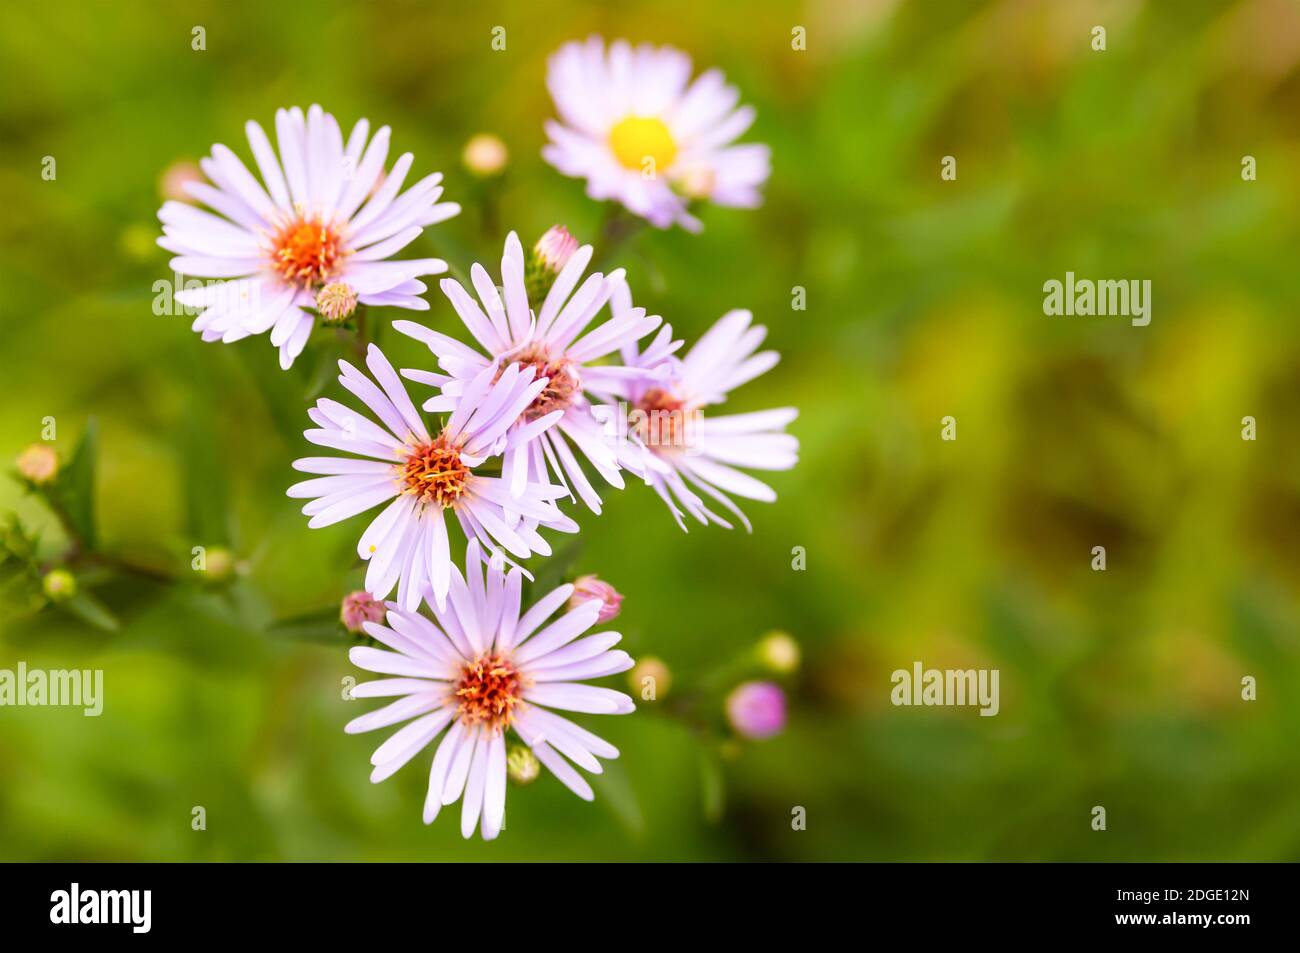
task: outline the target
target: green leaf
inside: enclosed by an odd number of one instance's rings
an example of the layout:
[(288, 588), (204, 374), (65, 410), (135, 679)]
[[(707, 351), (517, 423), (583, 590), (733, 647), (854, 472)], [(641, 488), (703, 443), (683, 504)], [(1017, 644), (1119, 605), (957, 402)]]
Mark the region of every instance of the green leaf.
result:
[(311, 404), (321, 395), (332, 382), (338, 371), (337, 363), (342, 355), (333, 341), (327, 341), (308, 349), (308, 353), (303, 355), (307, 360), (304, 370), (305, 389), (303, 402), (304, 406)]
[(630, 782), (625, 768), (617, 762), (605, 763), (603, 773), (592, 778), (592, 785), (599, 793), (599, 802), (610, 811), (629, 835), (639, 837), (644, 833), (645, 819), (635, 792)]
[(186, 531), (191, 539), (206, 546), (230, 546), (232, 542), (228, 517), (228, 471), (221, 442), (217, 439), (218, 423), (213, 409), (221, 404), (210, 370), (191, 366), (187, 371), (194, 385), (187, 402), (187, 410), (179, 419), (174, 432), (174, 439), (179, 449), (179, 461), (182, 468)]
[(88, 419), (85, 429), (78, 444), (67, 465), (63, 468), (54, 484), (45, 491), (52, 505), (62, 514), (70, 529), (82, 542), (86, 548), (93, 551), (97, 543), (94, 494), (98, 447), (97, 424), (93, 417)]
[(103, 603), (90, 593), (82, 591), (75, 594), (65, 601), (58, 603), (61, 608), (77, 618), (102, 631), (114, 632), (121, 628), (118, 620)]
[(554, 555), (547, 560), (535, 574), (535, 578), (530, 591), (537, 594), (545, 594), (562, 584), (565, 576), (581, 554), (583, 547), (581, 538), (573, 538), (555, 551)]

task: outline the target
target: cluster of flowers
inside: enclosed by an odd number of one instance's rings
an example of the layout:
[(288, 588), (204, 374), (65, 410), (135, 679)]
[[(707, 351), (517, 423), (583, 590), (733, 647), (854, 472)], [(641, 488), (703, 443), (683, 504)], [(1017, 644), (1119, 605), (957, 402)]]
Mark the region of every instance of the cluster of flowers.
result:
[[(514, 232), (508, 235), (497, 275), (475, 262), (467, 287), (447, 277), (439, 285), (473, 343), (409, 320), (394, 321), (394, 329), (428, 346), (437, 369), (398, 369), (372, 344), (362, 368), (341, 360), (339, 381), (366, 411), (323, 397), (309, 411), (308, 441), (347, 456), (310, 456), (292, 465), (312, 477), (288, 488), (316, 528), (383, 506), (357, 539), (370, 596), (388, 603), (361, 621), (366, 632), (390, 650), (356, 646), (353, 664), (386, 677), (357, 686), (355, 696), (398, 699), (349, 723), (347, 731), (366, 731), (408, 722), (374, 751), (372, 781), (384, 780), (442, 734), (433, 759), (424, 819), (430, 823), (443, 805), (462, 800), (462, 833), (495, 837), (502, 827), (507, 769), (506, 730), (514, 731), (531, 755), (583, 799), (593, 793), (574, 765), (596, 773), (616, 749), (555, 711), (619, 714), (634, 710), (628, 695), (583, 683), (633, 666), (616, 632), (586, 633), (612, 616), (610, 594), (563, 585), (522, 609), (522, 559), (552, 553), (544, 532), (575, 533), (579, 524), (560, 508), (565, 498), (600, 513), (600, 484), (623, 489), (625, 470), (652, 487), (684, 530), (687, 518), (731, 528), (731, 518), (750, 526), (731, 496), (771, 502), (773, 490), (741, 469), (782, 470), (796, 464), (797, 441), (783, 430), (797, 412), (790, 408), (720, 416), (704, 412), (777, 363), (777, 353), (758, 350), (766, 332), (744, 310), (729, 311), (681, 357), (670, 326), (634, 303), (623, 269), (587, 274), (594, 252), (556, 225), (527, 253)], [(440, 258), (392, 260), (427, 227), (456, 215), (460, 206), (442, 201), (441, 174), (430, 174), (402, 191), (414, 157), (406, 152), (385, 172), (391, 130), (359, 121), (345, 140), (335, 117), (315, 106), (276, 113), (277, 153), (256, 121), (245, 126), (260, 182), (231, 150), (218, 144), (200, 165), (209, 182), (189, 182), (186, 190), (213, 211), (170, 200), (158, 212), (176, 272), (225, 281), (176, 294), (181, 304), (201, 310), (193, 325), (205, 340), (229, 342), (268, 331), (286, 369), (304, 349), (316, 324), (346, 322), (360, 305), (428, 310), (422, 278), (448, 270)], [(678, 50), (592, 40), (563, 47), (551, 60), (548, 81), (561, 121), (548, 123), (544, 158), (565, 174), (585, 178), (590, 197), (613, 200), (657, 226), (701, 227), (688, 208), (692, 201), (755, 206), (770, 162), (765, 145), (731, 145), (754, 119), (716, 70), (691, 81), (691, 61)], [(434, 389), (417, 408), (403, 379)], [(451, 554), (457, 536), (467, 544), (463, 575)]]

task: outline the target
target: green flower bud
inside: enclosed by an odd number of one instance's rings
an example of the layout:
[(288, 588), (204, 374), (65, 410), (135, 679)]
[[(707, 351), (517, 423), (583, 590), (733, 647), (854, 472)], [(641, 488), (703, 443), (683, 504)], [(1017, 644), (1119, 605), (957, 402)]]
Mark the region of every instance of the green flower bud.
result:
[(799, 645), (787, 632), (773, 631), (763, 637), (757, 645), (756, 654), (759, 662), (767, 669), (777, 674), (790, 674), (798, 670), (801, 660), (801, 653)]
[(65, 601), (76, 594), (77, 586), (75, 578), (72, 573), (64, 569), (55, 569), (45, 575), (42, 580), (42, 588), (45, 595), (53, 602), (60, 602)]
[(521, 786), (529, 784), (536, 780), (540, 773), (540, 763), (529, 747), (523, 745), (511, 744), (507, 756), (507, 776), (514, 783)]

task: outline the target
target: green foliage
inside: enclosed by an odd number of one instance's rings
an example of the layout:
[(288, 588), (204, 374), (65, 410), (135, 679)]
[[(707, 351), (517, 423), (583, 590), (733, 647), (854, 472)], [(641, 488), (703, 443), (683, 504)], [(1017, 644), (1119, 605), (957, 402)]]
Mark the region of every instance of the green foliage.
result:
[[(1093, 55), (1077, 3), (945, 0), (916, 3), (716, 4), (408, 4), (207, 4), (198, 9), (128, 0), (80, 18), (53, 4), (10, 4), (0, 36), (0, 287), (0, 352), (6, 356), (0, 459), (12, 460), (53, 414), (61, 445), (88, 422), (51, 495), (67, 524), (17, 481), (0, 481), (0, 585), (0, 666), (103, 667), (103, 716), (50, 709), (0, 710), (0, 859), (176, 860), (697, 859), (1298, 860), (1300, 853), (1294, 726), (1300, 722), (1300, 424), (1295, 143), (1296, 24), (1243, 1), (1109, 5), (1109, 50)], [(655, 495), (633, 478), (595, 515), (572, 505), (582, 544), (554, 535), (555, 558), (527, 562), (542, 586), (594, 571), (627, 596), (616, 627), (632, 656), (659, 655), (677, 676), (673, 691), (624, 718), (578, 718), (622, 751), (586, 805), (548, 776), (509, 794), (507, 831), (492, 845), (462, 841), (453, 818), (420, 825), (427, 757), (378, 786), (366, 780), (379, 736), (345, 736), (341, 726), (373, 703), (343, 700), (349, 666), (337, 602), (364, 579), (355, 559), (357, 521), (313, 532), (285, 492), (315, 395), (349, 399), (332, 377), (355, 337), (330, 331), (287, 373), (263, 335), (230, 345), (202, 344), (186, 316), (151, 311), (169, 256), (155, 246), (162, 171), (224, 142), (248, 160), (243, 122), (319, 101), (347, 126), (361, 116), (393, 128), (393, 155), (412, 151), (415, 175), (441, 170), (461, 216), (426, 230), (408, 253), (497, 269), (506, 228), (529, 244), (556, 222), (592, 242), (605, 212), (542, 160), (546, 55), (589, 32), (676, 44), (727, 75), (759, 115), (746, 140), (772, 144), (775, 167), (760, 210), (702, 209), (703, 234), (638, 230), (603, 266), (626, 266), (635, 301), (692, 341), (729, 308), (752, 308), (782, 364), (732, 395), (728, 411), (799, 406), (800, 467), (771, 477), (779, 502), (746, 504), (754, 534), (674, 525)], [(785, 735), (731, 748), (720, 702), (760, 634), (788, 630), (804, 649)], [(889, 673), (919, 660), (933, 666), (1001, 669), (1001, 714), (891, 707)], [(1043, 316), (1041, 284), (1064, 273), (1154, 281), (1153, 324)], [(458, 162), (465, 140), (483, 130), (503, 136), (512, 158), (502, 179), (472, 180)], [(365, 318), (398, 367), (429, 367), (429, 352), (386, 327), (402, 313), (376, 307)], [(217, 587), (189, 570), (192, 546), (228, 546), (240, 569)], [(43, 573), (68, 563), (85, 598), (53, 606), (40, 593)], [(419, 320), (457, 337), (464, 332), (433, 281)], [(790, 50), (791, 24), (808, 26), (808, 51)], [(1092, 805), (1107, 806), (1110, 830), (1089, 830)], [(508, 24), (508, 50), (490, 50), (493, 24)], [(959, 440), (938, 440), (943, 416), (957, 417)], [(1259, 419), (1258, 441), (1239, 439), (1245, 414)], [(1244, 154), (1258, 158), (1258, 181), (1239, 178)], [(1240, 700), (1245, 675), (1259, 678), (1258, 701)], [(1105, 573), (1088, 568), (1096, 544), (1109, 550)], [(957, 180), (939, 178), (942, 156), (957, 157)], [(208, 30), (205, 52), (189, 46), (196, 21)], [(207, 831), (190, 829), (193, 806), (207, 807)], [(807, 831), (790, 829), (793, 806), (807, 808)], [(791, 569), (792, 547), (806, 547), (808, 570)], [(43, 157), (58, 159), (57, 179), (40, 178)], [(73, 554), (66, 527), (90, 548)]]
[(64, 521), (68, 533), (88, 550), (95, 550), (98, 541), (95, 514), (95, 478), (98, 450), (98, 438), (96, 422), (93, 417), (88, 419), (85, 429), (68, 462), (62, 466), (56, 480), (44, 493), (52, 506)]

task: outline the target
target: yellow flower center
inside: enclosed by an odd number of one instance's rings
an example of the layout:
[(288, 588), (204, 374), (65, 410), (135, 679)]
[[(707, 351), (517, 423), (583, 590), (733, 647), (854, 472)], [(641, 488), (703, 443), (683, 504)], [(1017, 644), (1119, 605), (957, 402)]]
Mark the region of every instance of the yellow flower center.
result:
[(651, 171), (658, 173), (668, 169), (676, 157), (677, 147), (667, 126), (662, 120), (652, 117), (629, 116), (616, 124), (611, 130), (609, 136), (610, 146), (620, 164), (629, 169), (643, 171), (646, 167), (646, 159), (653, 160)]

